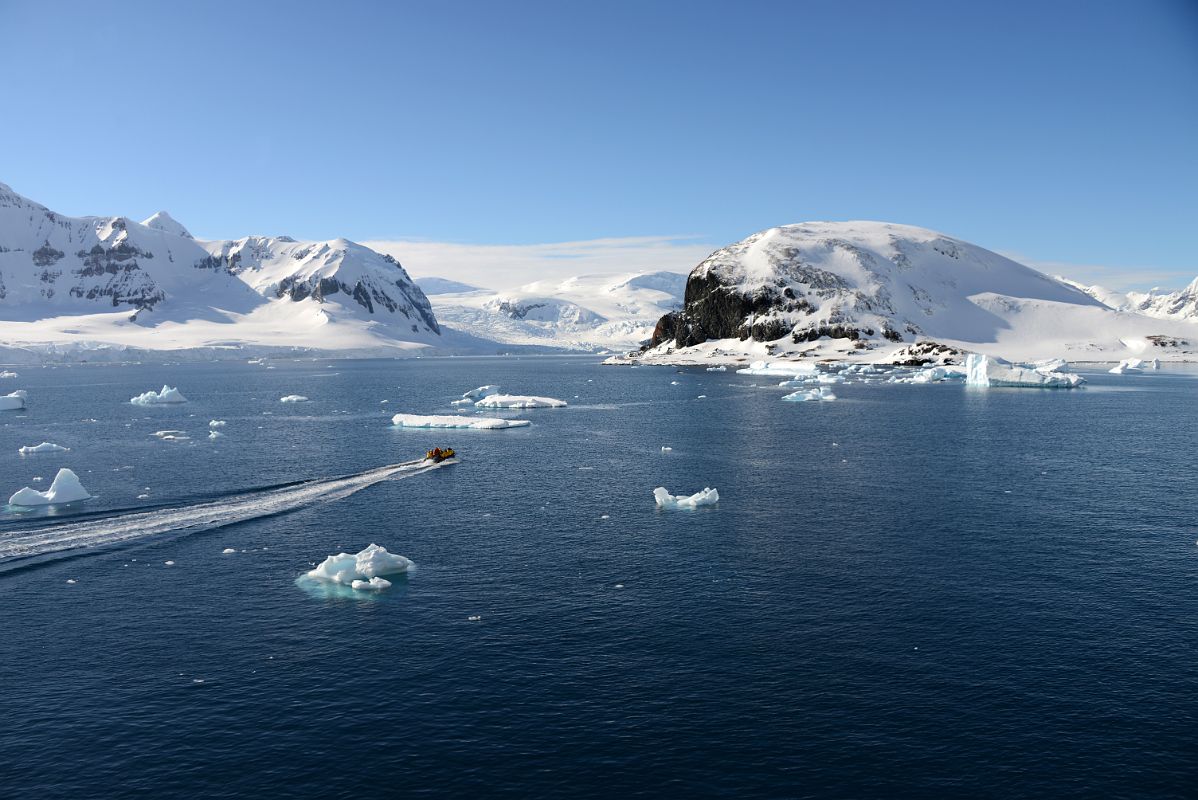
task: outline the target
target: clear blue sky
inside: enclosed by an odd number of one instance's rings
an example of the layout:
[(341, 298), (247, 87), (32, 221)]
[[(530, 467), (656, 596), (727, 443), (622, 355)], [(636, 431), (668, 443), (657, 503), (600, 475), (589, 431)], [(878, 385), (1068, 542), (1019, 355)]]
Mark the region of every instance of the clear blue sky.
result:
[(935, 228), (979, 244), (1039, 260), (1190, 273), (1198, 271), (1198, 6), (1194, 0), (1119, 2), (615, 2), (166, 2), (0, 0), (0, 181), (64, 213), (145, 215), (164, 207), (203, 238), (283, 232), (299, 237), (424, 238), (440, 241), (521, 243), (687, 233), (721, 245), (768, 226), (811, 219), (883, 219)]

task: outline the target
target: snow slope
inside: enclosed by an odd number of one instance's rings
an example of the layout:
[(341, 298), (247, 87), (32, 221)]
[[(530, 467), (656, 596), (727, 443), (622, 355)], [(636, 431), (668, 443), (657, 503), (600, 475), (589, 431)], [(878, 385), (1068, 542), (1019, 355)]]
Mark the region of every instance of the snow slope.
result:
[(124, 217), (68, 217), (59, 215), (0, 184), (0, 344), (49, 354), (106, 349), (119, 353), (124, 348), (179, 351), (198, 348), (291, 348), (400, 354), (446, 345), (427, 297), (394, 259), (344, 239), (303, 243), (287, 237), (250, 237), (229, 241), (198, 241), (165, 211), (139, 223)]
[(1189, 322), (1115, 311), (1091, 295), (1001, 255), (930, 230), (881, 222), (813, 222), (768, 229), (713, 253), (689, 274), (683, 311), (660, 319), (649, 350), (634, 360), (664, 363), (693, 363), (764, 358), (878, 360), (914, 342), (932, 340), (963, 349), (1026, 359), (1062, 356), (1075, 360), (1113, 360), (1154, 350), (1162, 358), (1195, 358), (1198, 332)]
[(669, 272), (581, 275), (561, 281), (538, 281), (505, 291), (478, 289), (470, 291), (449, 291), (432, 295), (431, 301), (438, 318), (444, 325), (507, 344), (551, 346), (578, 350), (625, 349), (637, 346), (649, 338), (658, 318), (681, 305), (686, 276)]

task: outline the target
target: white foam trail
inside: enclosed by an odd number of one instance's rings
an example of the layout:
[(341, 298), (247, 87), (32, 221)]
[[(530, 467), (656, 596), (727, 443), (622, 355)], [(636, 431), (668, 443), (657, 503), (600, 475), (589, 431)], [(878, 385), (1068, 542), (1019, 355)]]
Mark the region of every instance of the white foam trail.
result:
[(102, 546), (174, 532), (209, 529), (283, 512), (319, 502), (328, 502), (344, 498), (372, 485), (387, 480), (396, 480), (420, 474), (445, 465), (417, 461), (383, 467), (348, 476), (312, 481), (283, 488), (262, 490), (181, 507), (130, 513), (103, 519), (63, 524), (21, 532), (13, 536), (0, 538), (0, 566), (11, 559), (39, 556), (69, 550)]

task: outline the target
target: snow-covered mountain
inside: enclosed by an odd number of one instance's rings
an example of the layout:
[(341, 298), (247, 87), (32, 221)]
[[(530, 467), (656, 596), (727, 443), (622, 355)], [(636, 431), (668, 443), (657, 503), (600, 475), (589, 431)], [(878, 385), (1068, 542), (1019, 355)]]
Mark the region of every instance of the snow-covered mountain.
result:
[(1198, 322), (1198, 278), (1181, 290), (1172, 290), (1155, 288), (1147, 292), (1119, 292), (1096, 285), (1087, 286), (1065, 278), (1058, 278), (1065, 283), (1079, 289), (1114, 310), (1131, 312), (1162, 319), (1177, 319)]
[(983, 248), (925, 229), (879, 222), (814, 222), (767, 229), (713, 253), (688, 275), (683, 309), (660, 318), (643, 361), (680, 361), (730, 357), (880, 357), (919, 341), (933, 340), (964, 349), (1034, 358), (1062, 356), (1079, 360), (1101, 360), (1150, 351), (1162, 357), (1194, 357), (1198, 328), (1187, 322), (1116, 311), (1086, 292)]
[(445, 340), (426, 296), (394, 259), (344, 239), (302, 243), (288, 237), (250, 237), (229, 241), (199, 241), (164, 211), (140, 223), (124, 217), (68, 217), (56, 213), (0, 184), (0, 346), (60, 352), (133, 349), (178, 351), (215, 348), (288, 348), (360, 352), (398, 353), (444, 346)]
[(547, 346), (580, 350), (627, 349), (646, 342), (661, 314), (680, 308), (686, 277), (676, 272), (637, 272), (620, 274), (582, 275), (559, 281), (537, 281), (505, 292), (481, 289), (433, 294), (431, 300), (438, 318), (446, 326), (507, 344)]

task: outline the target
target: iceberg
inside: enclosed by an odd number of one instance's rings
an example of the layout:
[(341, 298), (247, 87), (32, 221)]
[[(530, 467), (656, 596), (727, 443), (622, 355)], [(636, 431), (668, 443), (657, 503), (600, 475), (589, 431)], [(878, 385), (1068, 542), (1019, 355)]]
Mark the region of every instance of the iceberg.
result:
[(826, 387), (821, 386), (819, 388), (807, 390), (801, 390), (785, 395), (781, 399), (785, 401), (794, 402), (821, 401), (833, 401), (837, 399), (836, 395)]
[(91, 495), (82, 485), (76, 474), (71, 469), (61, 468), (49, 488), (44, 493), (28, 487), (23, 488), (12, 495), (9, 500), (9, 504), (13, 506), (30, 507), (61, 504), (89, 499)]
[(295, 394), (287, 395), (280, 398), (279, 402), (286, 403), (296, 403), (309, 401), (306, 396)]
[(493, 394), (482, 398), (475, 403), (475, 407), (488, 408), (555, 408), (568, 406), (566, 402), (558, 399), (546, 397), (518, 395)]
[(177, 404), (187, 402), (187, 398), (176, 388), (171, 387), (164, 385), (160, 392), (148, 391), (129, 400), (131, 404), (147, 406), (161, 404)]
[(705, 488), (691, 496), (671, 495), (665, 487), (657, 487), (653, 492), (658, 507), (668, 509), (691, 509), (703, 506), (715, 504), (719, 501), (719, 495), (717, 490), (713, 488)]
[(1084, 379), (1077, 375), (1063, 372), (1059, 370), (1038, 369), (1033, 365), (1012, 363), (996, 357), (972, 353), (967, 356), (966, 367), (966, 384), (974, 386), (1020, 387), (1043, 388), (1073, 388), (1085, 383)]
[(1111, 374), (1135, 374), (1142, 373), (1146, 368), (1159, 369), (1159, 361), (1155, 360), (1151, 363), (1137, 358), (1123, 360), (1115, 367), (1107, 371)]
[(7, 395), (0, 396), (0, 410), (21, 410), (25, 408), (25, 401), (28, 394), (23, 390), (18, 390)]
[(499, 393), (499, 385), (485, 385), (466, 392), (462, 396), (462, 400), (478, 400), (491, 395)]
[[(319, 565), (305, 574), (305, 577), (319, 581), (349, 586), (354, 589), (367, 588), (376, 590), (388, 588), (391, 584), (387, 581), (375, 582), (380, 576), (405, 573), (415, 568), (412, 561), (401, 555), (389, 553), (385, 548), (372, 543), (366, 548), (356, 554), (341, 553), (329, 556)], [(357, 586), (363, 582), (368, 586)]]
[(23, 446), (18, 449), (19, 454), (24, 455), (53, 452), (64, 452), (70, 449), (56, 444), (47, 442), (43, 442), (34, 446)]
[(453, 428), (460, 429), (493, 430), (517, 427), (529, 426), (531, 421), (523, 420), (509, 420), (497, 418), (479, 417), (468, 417), (449, 415), (431, 415), (397, 414), (392, 417), (392, 424), (399, 427), (418, 428)]

